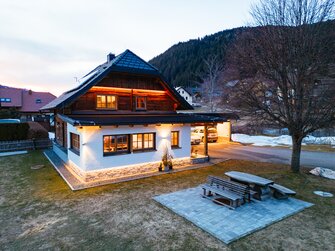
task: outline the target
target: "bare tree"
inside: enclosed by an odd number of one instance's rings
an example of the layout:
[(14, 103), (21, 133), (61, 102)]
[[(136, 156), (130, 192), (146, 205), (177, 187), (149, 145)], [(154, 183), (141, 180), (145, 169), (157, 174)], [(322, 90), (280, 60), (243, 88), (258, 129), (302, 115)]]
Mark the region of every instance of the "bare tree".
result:
[(217, 107), (220, 102), (220, 97), (219, 99), (218, 94), (220, 87), (220, 77), (222, 73), (223, 69), (223, 65), (222, 64), (219, 60), (217, 55), (213, 55), (204, 60), (205, 69), (205, 73), (203, 78), (202, 79), (203, 83), (202, 83), (204, 91), (204, 96), (205, 100), (209, 107), (210, 112), (213, 112), (217, 111)]
[(270, 122), (278, 126), (288, 128), (293, 144), (291, 163), (291, 168), (295, 173), (300, 171), (300, 158), (302, 139), (313, 131), (333, 125), (335, 121), (335, 86), (334, 79), (326, 79), (329, 74), (329, 70), (335, 60), (335, 22), (331, 20), (334, 14), (334, 0), (261, 0), (259, 4), (253, 7), (251, 13), (257, 27), (252, 29), (245, 29), (239, 38), (233, 51), (234, 55), (233, 64), (238, 68), (240, 83), (236, 92), (250, 113), (256, 115), (256, 119)]

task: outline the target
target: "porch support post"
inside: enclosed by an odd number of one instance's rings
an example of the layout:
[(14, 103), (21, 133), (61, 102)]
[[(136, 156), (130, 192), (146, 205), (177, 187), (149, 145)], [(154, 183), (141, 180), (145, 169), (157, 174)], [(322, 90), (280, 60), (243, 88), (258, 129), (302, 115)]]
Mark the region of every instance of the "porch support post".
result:
[(204, 140), (203, 138), (204, 144), (204, 155), (207, 156), (208, 156), (208, 126), (205, 122), (204, 127)]

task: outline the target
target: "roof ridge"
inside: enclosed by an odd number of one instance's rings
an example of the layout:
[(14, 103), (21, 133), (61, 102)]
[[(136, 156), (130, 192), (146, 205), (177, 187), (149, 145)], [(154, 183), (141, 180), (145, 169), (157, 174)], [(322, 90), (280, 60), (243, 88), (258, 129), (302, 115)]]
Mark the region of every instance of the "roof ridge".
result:
[(139, 60), (153, 68), (155, 70), (159, 72), (159, 70), (155, 67), (140, 57), (130, 50), (128, 49), (126, 49), (126, 52), (129, 52), (138, 58)]

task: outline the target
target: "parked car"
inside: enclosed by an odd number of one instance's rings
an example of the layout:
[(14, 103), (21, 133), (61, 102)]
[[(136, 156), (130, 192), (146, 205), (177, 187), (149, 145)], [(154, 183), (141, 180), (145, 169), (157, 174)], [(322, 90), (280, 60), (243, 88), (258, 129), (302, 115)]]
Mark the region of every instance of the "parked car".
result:
[(195, 134), (191, 133), (191, 143), (192, 145), (196, 145), (200, 144), (201, 141), (201, 137)]
[[(207, 139), (208, 137), (208, 142), (217, 142), (218, 138), (218, 134), (216, 128), (208, 128), (208, 132)], [(194, 135), (198, 135), (201, 139), (201, 141), (205, 141), (203, 140), (204, 138), (204, 129), (199, 129), (197, 128), (193, 130), (192, 134)]]

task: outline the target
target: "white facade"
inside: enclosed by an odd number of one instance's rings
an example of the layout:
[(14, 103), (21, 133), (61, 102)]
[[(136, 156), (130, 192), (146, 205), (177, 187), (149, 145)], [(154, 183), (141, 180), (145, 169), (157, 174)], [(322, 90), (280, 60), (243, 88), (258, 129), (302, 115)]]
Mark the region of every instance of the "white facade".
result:
[(175, 88), (180, 95), (191, 105), (193, 104), (193, 102), (191, 94), (182, 87), (177, 87)]
[[(128, 126), (121, 126), (117, 127), (111, 126), (102, 126), (101, 128), (97, 126), (91, 126), (75, 127), (67, 123), (68, 142), (68, 146), (70, 146), (70, 133), (74, 133), (80, 135), (80, 153), (79, 155), (69, 150), (68, 153), (68, 159), (70, 164), (78, 168), (83, 172), (98, 171), (106, 170), (107, 169), (124, 167), (137, 164), (143, 164), (161, 161), (163, 154), (167, 146), (174, 159), (186, 158), (190, 158), (191, 152), (190, 138), (191, 132), (191, 125), (160, 125), (136, 126), (132, 127)], [(135, 134), (137, 133), (155, 133), (156, 139), (156, 150), (145, 152), (134, 152), (116, 155), (104, 156), (103, 151), (103, 136), (122, 134)], [(170, 141), (171, 135), (171, 131), (179, 131), (179, 148), (171, 148)]]
[(217, 130), (219, 138), (220, 138), (230, 141), (231, 137), (231, 123), (229, 120), (228, 122), (218, 123), (217, 126)]

